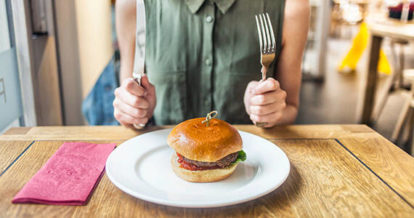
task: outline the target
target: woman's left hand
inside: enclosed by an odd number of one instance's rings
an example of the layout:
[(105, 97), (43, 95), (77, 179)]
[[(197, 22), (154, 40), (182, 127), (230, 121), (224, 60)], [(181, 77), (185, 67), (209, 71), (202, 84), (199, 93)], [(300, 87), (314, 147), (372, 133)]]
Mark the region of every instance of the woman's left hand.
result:
[(286, 101), (287, 93), (281, 89), (279, 82), (272, 78), (269, 78), (264, 81), (251, 81), (248, 85), (245, 92), (244, 97), (244, 102), (246, 111), (249, 115), (253, 123), (265, 123), (264, 127), (272, 127), (281, 122), (286, 106)]

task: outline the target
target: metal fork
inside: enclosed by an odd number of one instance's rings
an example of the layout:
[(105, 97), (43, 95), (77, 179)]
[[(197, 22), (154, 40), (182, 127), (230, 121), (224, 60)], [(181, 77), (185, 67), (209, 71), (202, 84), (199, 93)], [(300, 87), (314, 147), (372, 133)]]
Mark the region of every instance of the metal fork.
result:
[(276, 47), (276, 43), (272, 25), (269, 17), (268, 13), (263, 13), (261, 14), (255, 15), (258, 32), (259, 38), (260, 48), (260, 52), (261, 56), (260, 60), (262, 67), (261, 71), (262, 73), (262, 81), (266, 79), (266, 74), (268, 69), (270, 65), (273, 61), (275, 57)]
[[(261, 54), (260, 62), (262, 66), (261, 71), (262, 77), (261, 81), (266, 80), (266, 76), (268, 69), (270, 65), (273, 61), (275, 57), (276, 47), (276, 43), (272, 25), (269, 17), (268, 13), (264, 13), (255, 15), (259, 39), (260, 47), (260, 56)], [(258, 122), (254, 124), (259, 127), (263, 127), (268, 124), (265, 122)]]

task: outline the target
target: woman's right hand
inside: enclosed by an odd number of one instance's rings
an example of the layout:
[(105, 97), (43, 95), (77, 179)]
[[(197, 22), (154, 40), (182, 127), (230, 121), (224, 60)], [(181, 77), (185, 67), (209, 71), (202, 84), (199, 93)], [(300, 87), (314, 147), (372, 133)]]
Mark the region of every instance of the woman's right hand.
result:
[(125, 126), (132, 128), (134, 124), (146, 124), (153, 115), (154, 110), (156, 105), (155, 87), (149, 82), (148, 78), (145, 74), (141, 80), (142, 86), (139, 86), (135, 80), (131, 78), (125, 79), (122, 83), (122, 85), (115, 90), (115, 99), (113, 103), (114, 109), (114, 116), (118, 122)]

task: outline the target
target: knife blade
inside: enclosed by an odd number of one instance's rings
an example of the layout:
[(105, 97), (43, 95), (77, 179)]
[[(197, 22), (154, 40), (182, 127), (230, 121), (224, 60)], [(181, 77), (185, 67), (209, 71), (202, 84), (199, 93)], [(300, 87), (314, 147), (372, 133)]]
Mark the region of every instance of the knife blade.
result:
[[(143, 0), (137, 0), (136, 3), (136, 9), (137, 7), (136, 16), (136, 24), (137, 31), (136, 29), (135, 50), (134, 63), (132, 75), (133, 79), (137, 82), (137, 84), (143, 87), (141, 81), (142, 77), (144, 76), (145, 64), (145, 31), (146, 27), (145, 8)], [(134, 128), (140, 130), (145, 128), (146, 124), (133, 124)]]

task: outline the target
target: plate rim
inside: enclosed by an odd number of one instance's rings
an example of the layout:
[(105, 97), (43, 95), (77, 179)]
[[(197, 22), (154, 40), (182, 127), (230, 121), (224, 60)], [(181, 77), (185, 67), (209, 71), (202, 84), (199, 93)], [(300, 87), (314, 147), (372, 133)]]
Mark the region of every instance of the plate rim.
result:
[[(265, 138), (254, 134), (249, 132), (242, 131), (237, 129), (238, 132), (256, 137), (258, 137), (275, 145), (275, 148), (280, 151), (282, 155), (287, 161), (287, 171), (279, 183), (268, 189), (255, 195), (244, 198), (228, 201), (225, 200), (217, 201), (211, 204), (193, 202), (191, 203), (178, 202), (162, 199), (144, 194), (134, 191), (120, 183), (115, 178), (107, 169), (109, 169), (110, 161), (117, 154), (116, 149), (112, 152), (107, 159), (105, 166), (105, 171), (111, 183), (115, 185), (119, 189), (123, 192), (138, 199), (157, 204), (162, 205), (183, 208), (212, 208), (221, 207), (239, 204), (254, 200), (264, 196), (272, 192), (278, 188), (286, 181), (289, 176), (291, 169), (291, 164), (289, 159), (285, 152), (276, 144)], [(136, 139), (145, 135), (152, 134), (155, 132), (166, 131), (171, 131), (173, 128), (168, 128), (164, 129), (156, 130), (141, 134), (142, 135), (135, 136), (123, 142), (117, 146), (117, 148), (123, 144)]]

